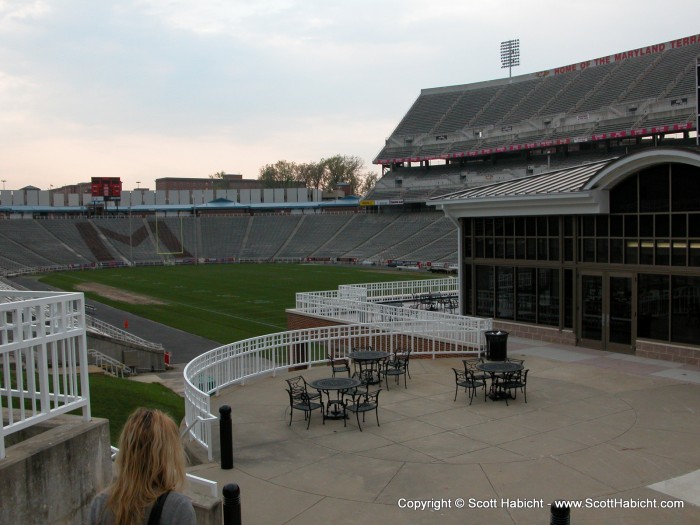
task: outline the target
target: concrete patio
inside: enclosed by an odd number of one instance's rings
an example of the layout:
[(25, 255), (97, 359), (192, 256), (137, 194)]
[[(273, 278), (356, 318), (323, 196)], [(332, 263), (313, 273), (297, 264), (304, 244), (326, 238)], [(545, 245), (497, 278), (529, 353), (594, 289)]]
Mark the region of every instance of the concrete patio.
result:
[[(331, 375), (326, 366), (261, 379), (224, 391), (213, 403), (232, 406), (234, 442), (234, 470), (223, 470), (216, 464), (204, 464), (189, 468), (192, 473), (224, 484), (237, 483), (241, 489), (243, 523), (317, 525), (371, 523), (436, 523), (549, 524), (551, 502), (558, 499), (579, 501), (585, 507), (571, 509), (571, 524), (700, 524), (700, 369), (671, 363), (514, 338), (508, 342), (508, 356), (523, 358), (529, 371), (526, 404), (521, 394), (508, 406), (502, 401), (484, 401), (481, 390), (471, 406), (463, 389), (455, 395), (453, 367), (462, 368), (461, 358), (411, 359), (408, 389), (391, 383), (380, 393), (379, 427), (372, 412), (360, 432), (354, 419), (322, 422), (321, 413), (314, 411), (308, 431), (302, 412), (295, 411), (291, 428), (285, 377), (302, 374), (308, 380)], [(667, 501), (680, 508), (661, 508)]]

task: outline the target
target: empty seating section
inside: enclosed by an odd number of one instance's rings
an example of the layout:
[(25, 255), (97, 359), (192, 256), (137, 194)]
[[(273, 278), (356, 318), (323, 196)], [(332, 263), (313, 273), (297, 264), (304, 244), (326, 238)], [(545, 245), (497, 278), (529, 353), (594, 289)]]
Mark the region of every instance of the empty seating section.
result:
[[(589, 135), (588, 125), (575, 129), (558, 130), (556, 126), (560, 117), (581, 115), (599, 111), (603, 114), (610, 108), (619, 114), (620, 104), (652, 102), (663, 99), (692, 98), (695, 90), (695, 58), (700, 52), (700, 43), (677, 48), (668, 47), (664, 52), (638, 55), (601, 65), (542, 76), (534, 75), (514, 79), (511, 83), (499, 82), (424, 90), (398, 126), (389, 145), (378, 155), (377, 159), (434, 158), (446, 155), (514, 144), (525, 144), (549, 139)], [(445, 143), (432, 143), (435, 134), (444, 134)], [(500, 136), (509, 125), (517, 135)], [(536, 125), (540, 130), (534, 134), (522, 130)], [(551, 126), (541, 121), (549, 117), (555, 122)], [(404, 140), (407, 134), (411, 135), (415, 145)], [(432, 140), (430, 144), (421, 144), (424, 137)], [(601, 118), (597, 115), (591, 122), (596, 123)], [(463, 134), (474, 133), (473, 140)], [(663, 111), (657, 107), (653, 111)], [(566, 125), (570, 127), (570, 118)]]
[[(393, 245), (414, 234), (431, 222), (435, 218), (422, 219), (420, 214), (401, 214), (393, 215), (395, 219), (386, 225), (386, 227), (374, 236), (352, 250), (346, 255), (349, 257), (354, 257), (360, 260), (365, 260), (372, 259), (378, 256), (380, 252), (388, 247)], [(431, 216), (435, 214), (427, 214)]]
[(325, 243), (329, 240), (349, 221), (349, 215), (318, 214), (302, 215), (301, 223), (291, 240), (283, 247), (277, 255), (280, 258), (297, 258), (306, 257), (315, 252)]
[(660, 58), (660, 55), (649, 55), (635, 60), (626, 60), (619, 63), (607, 78), (600, 82), (587, 98), (582, 101), (576, 109), (577, 112), (586, 112), (598, 109), (602, 107), (611, 105), (617, 101), (621, 96), (625, 92), (639, 79), (647, 68), (656, 60)]
[[(108, 218), (40, 220), (0, 220), (0, 273), (11, 273), (30, 268), (77, 266), (104, 263), (108, 264), (158, 264), (170, 259), (192, 258), (205, 259), (246, 259), (267, 260), (314, 257), (345, 258), (379, 261), (420, 255), (422, 260), (439, 260), (450, 253), (456, 262), (456, 226), (440, 212), (414, 212), (370, 214), (347, 213), (329, 214), (207, 217), (159, 218), (157, 227), (154, 218)], [(61, 257), (48, 257), (50, 251), (61, 252)], [(28, 244), (30, 237), (37, 240)], [(156, 230), (160, 241), (156, 242)]]
[(639, 126), (646, 128), (660, 127), (677, 123), (691, 123), (695, 121), (695, 116), (692, 110), (691, 110), (686, 113), (674, 116), (659, 117), (653, 118), (646, 117)]
[(413, 133), (424, 132), (432, 129), (457, 99), (462, 95), (462, 91), (457, 91), (425, 94), (421, 94), (398, 126), (394, 134), (399, 135), (404, 135)]
[(403, 158), (414, 154), (414, 150), (413, 146), (401, 147), (390, 146), (386, 146), (380, 153), (377, 158), (389, 159), (396, 158)]
[(437, 156), (441, 154), (446, 147), (446, 143), (436, 143), (438, 144), (425, 145), (420, 147), (418, 151), (418, 155), (425, 156)]
[(101, 263), (111, 263), (119, 258), (117, 251), (108, 247), (109, 242), (90, 221), (77, 221), (75, 224), (76, 229), (84, 242), (90, 250), (96, 262)]
[(75, 263), (81, 259), (56, 237), (40, 226), (38, 221), (8, 220), (2, 222), (2, 233), (0, 240), (0, 252), (8, 259), (29, 266), (49, 266)]
[(476, 138), (471, 140), (466, 141), (462, 141), (454, 143), (447, 148), (446, 153), (456, 153), (466, 151), (475, 150), (478, 146), (480, 142), (480, 139)]
[(686, 96), (693, 92), (695, 81), (695, 69), (691, 67), (685, 70), (681, 75), (678, 81), (672, 89), (667, 93), (666, 98), (673, 99)]
[[(643, 78), (642, 82), (639, 83), (623, 98), (630, 101), (657, 97), (667, 89), (678, 79), (685, 79), (686, 75), (694, 77), (694, 71), (691, 65), (692, 59), (700, 53), (700, 44), (679, 49), (678, 51), (670, 53), (665, 53), (662, 60), (657, 63), (651, 70), (647, 72)], [(693, 82), (691, 78), (689, 86), (684, 86), (686, 90), (681, 93), (686, 94), (692, 92), (692, 86)]]
[[(448, 133), (460, 130), (468, 125), (482, 109), (496, 94), (499, 90), (501, 86), (492, 86), (464, 91), (463, 95), (440, 123), (434, 131), (437, 133)], [(425, 128), (424, 132), (429, 130)]]
[(373, 214), (357, 214), (351, 219), (342, 230), (311, 255), (315, 257), (350, 257), (353, 250), (367, 240), (381, 231), (392, 221), (397, 217), (395, 215)]
[[(424, 219), (428, 221), (426, 225), (412, 235), (407, 237), (403, 240), (381, 251), (378, 255), (379, 258), (386, 260), (435, 260), (430, 250), (427, 251), (428, 259), (416, 259), (414, 256), (418, 251), (428, 245), (433, 245), (432, 251), (439, 251), (441, 256), (447, 252), (452, 252), (456, 251), (457, 236), (457, 227), (449, 219), (438, 213), (432, 214), (426, 212)], [(442, 250), (438, 245), (445, 242), (450, 245)]]
[[(455, 246), (457, 242), (457, 232), (455, 227), (453, 231), (444, 234), (443, 236), (434, 238), (432, 241), (417, 249), (402, 256), (403, 259), (421, 261), (434, 261), (432, 262), (445, 261), (450, 255), (455, 255), (452, 261), (457, 261)], [(450, 239), (455, 243), (450, 245)]]
[(617, 64), (611, 64), (582, 70), (578, 72), (568, 73), (571, 77), (564, 90), (560, 91), (550, 102), (539, 111), (539, 115), (551, 115), (561, 113), (568, 113), (588, 94), (592, 91), (595, 87)]
[(196, 249), (190, 251), (186, 246), (194, 246), (194, 231), (192, 227), (193, 222), (189, 219), (175, 217), (157, 218), (147, 220), (156, 246), (156, 252), (159, 256), (170, 257), (191, 257), (196, 253)]
[(88, 221), (83, 219), (74, 220), (72, 219), (66, 219), (62, 220), (49, 220), (41, 221), (40, 225), (57, 238), (60, 239), (78, 255), (77, 260), (81, 260), (83, 263), (95, 261), (95, 255), (86, 242), (78, 229), (77, 224), (88, 225), (92, 228)]
[(567, 75), (558, 75), (549, 77), (536, 81), (532, 81), (536, 84), (536, 88), (531, 91), (527, 97), (522, 100), (514, 110), (507, 118), (507, 122), (517, 123), (528, 119), (538, 114), (543, 107), (554, 98), (570, 79)]
[(631, 130), (635, 123), (638, 119), (635, 117), (632, 118), (620, 119), (613, 121), (604, 121), (594, 128), (593, 133), (596, 134), (601, 134), (619, 131), (627, 131)]
[(508, 113), (512, 112), (522, 99), (535, 87), (536, 81), (523, 81), (510, 84), (496, 94), (482, 113), (475, 118), (470, 124), (472, 126), (480, 126), (499, 123)]
[(104, 238), (118, 253), (124, 261), (132, 260), (139, 262), (161, 262), (161, 257), (157, 254), (155, 243), (146, 221), (141, 218), (124, 219), (114, 218), (95, 218), (92, 222)]
[(252, 221), (243, 244), (240, 257), (243, 259), (259, 259), (268, 260), (274, 257), (294, 231), (302, 216), (296, 215), (262, 215), (252, 217)]
[(210, 259), (230, 259), (239, 257), (249, 222), (253, 219), (249, 216), (242, 216), (221, 216), (201, 217), (199, 220), (199, 237), (201, 241), (198, 253), (202, 257)]

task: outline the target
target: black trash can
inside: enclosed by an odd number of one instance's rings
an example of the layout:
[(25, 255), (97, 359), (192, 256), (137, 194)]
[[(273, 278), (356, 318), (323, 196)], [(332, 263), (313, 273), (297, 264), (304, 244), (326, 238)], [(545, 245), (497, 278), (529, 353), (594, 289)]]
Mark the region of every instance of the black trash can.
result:
[(508, 332), (504, 331), (486, 331), (485, 336), (487, 344), (487, 359), (494, 361), (505, 361), (507, 358), (507, 344)]

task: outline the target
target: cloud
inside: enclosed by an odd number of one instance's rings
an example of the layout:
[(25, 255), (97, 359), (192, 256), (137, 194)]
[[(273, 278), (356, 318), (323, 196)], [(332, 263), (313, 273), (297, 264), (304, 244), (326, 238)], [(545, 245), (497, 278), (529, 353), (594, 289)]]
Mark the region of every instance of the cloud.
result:
[(496, 0), (488, 4), (448, 0), (428, 5), (418, 0), (355, 0), (343, 3), (320, 0), (140, 0), (62, 1), (0, 0), (0, 173), (12, 173), (37, 185), (48, 175), (86, 179), (96, 167), (145, 180), (168, 175), (168, 171), (194, 177), (223, 169), (255, 177), (260, 166), (282, 159), (308, 161), (338, 153), (361, 156), (369, 163), (423, 88), (483, 81), (504, 76), (498, 55), (500, 40), (521, 38), (521, 65), (513, 75), (549, 68), (692, 34), (700, 7), (696, 2), (680, 1), (683, 18), (659, 10), (656, 17), (645, 15), (643, 2), (623, 0), (613, 5), (597, 0), (571, 0), (565, 10), (555, 0), (543, 0), (535, 11), (526, 3)]

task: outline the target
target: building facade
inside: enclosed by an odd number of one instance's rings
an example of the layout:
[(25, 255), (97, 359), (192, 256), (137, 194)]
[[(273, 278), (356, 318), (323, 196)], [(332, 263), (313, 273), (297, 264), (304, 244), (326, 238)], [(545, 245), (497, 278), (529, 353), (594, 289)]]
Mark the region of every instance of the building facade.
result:
[(600, 349), (700, 365), (700, 198), (700, 152), (696, 149), (659, 148), (642, 151), (610, 161), (589, 164), (446, 195), (429, 201), (459, 224), (461, 314), (494, 318), (494, 326), (521, 335)]

